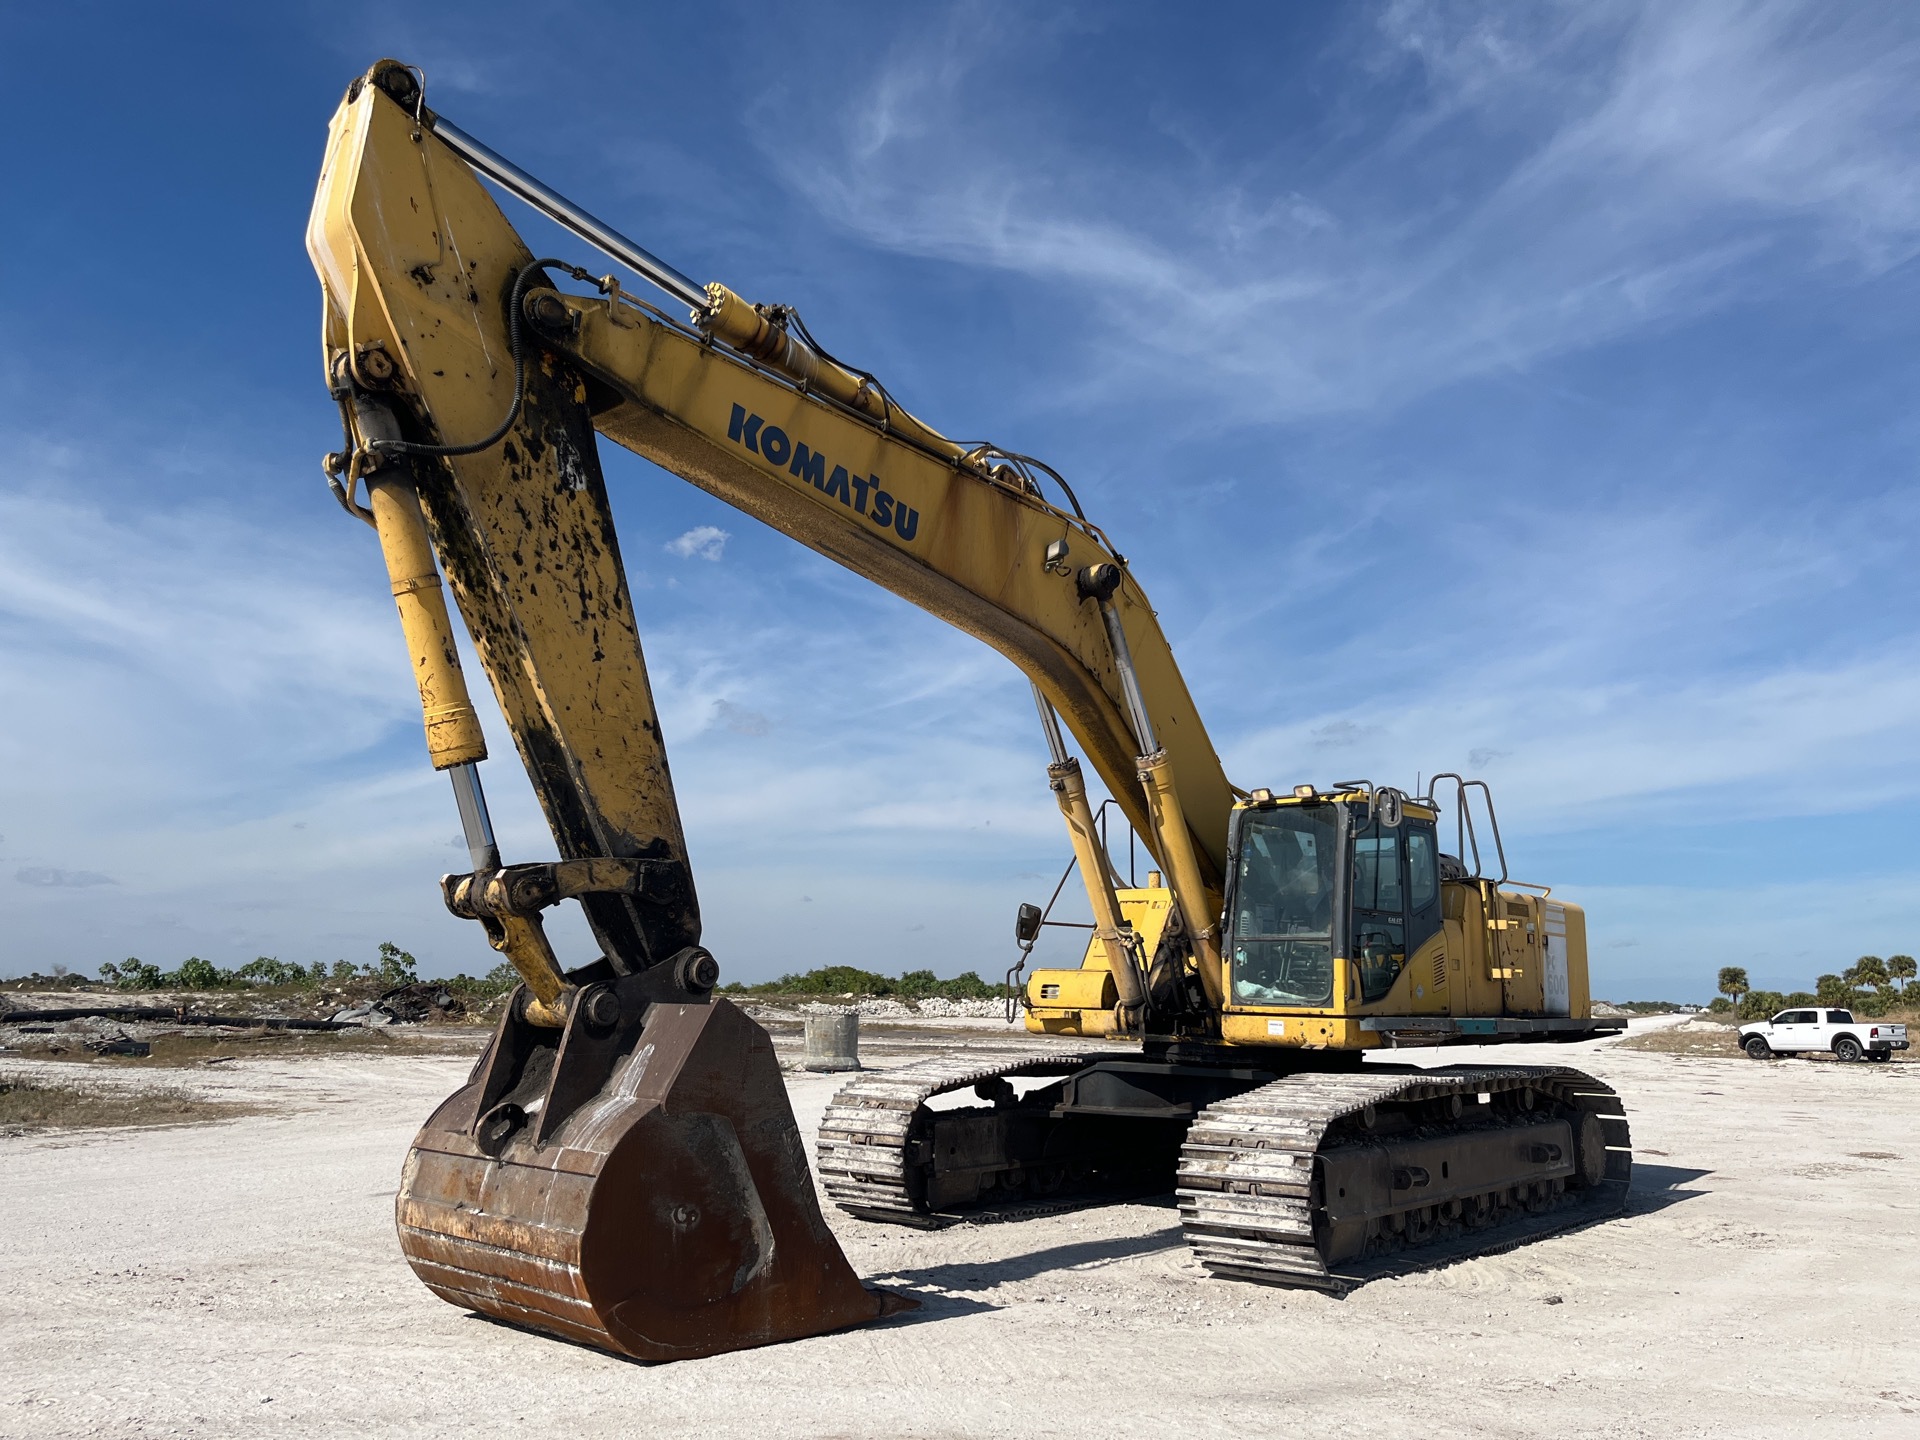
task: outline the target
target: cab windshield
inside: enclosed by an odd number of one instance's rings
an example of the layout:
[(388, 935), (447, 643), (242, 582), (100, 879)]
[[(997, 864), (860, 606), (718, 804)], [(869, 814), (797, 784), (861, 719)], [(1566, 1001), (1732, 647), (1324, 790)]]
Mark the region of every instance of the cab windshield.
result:
[(1336, 815), (1332, 805), (1313, 805), (1242, 811), (1233, 881), (1230, 948), (1234, 1001), (1246, 1005), (1324, 1005), (1332, 999), (1332, 928), (1337, 854)]

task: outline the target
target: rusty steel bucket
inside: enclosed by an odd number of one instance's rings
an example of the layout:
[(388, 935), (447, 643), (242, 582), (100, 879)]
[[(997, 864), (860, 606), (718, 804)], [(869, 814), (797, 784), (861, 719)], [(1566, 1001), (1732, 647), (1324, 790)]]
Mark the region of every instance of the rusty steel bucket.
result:
[(823, 1219), (772, 1044), (765, 1031), (725, 999), (699, 1003), (653, 1003), (624, 979), (582, 992), (563, 1031), (543, 1030), (526, 1022), (517, 996), (469, 1083), (440, 1106), (414, 1140), (397, 1198), (400, 1246), (416, 1273), (441, 1299), (507, 1322), (647, 1361), (695, 1358), (862, 1325), (914, 1302), (862, 1286)]

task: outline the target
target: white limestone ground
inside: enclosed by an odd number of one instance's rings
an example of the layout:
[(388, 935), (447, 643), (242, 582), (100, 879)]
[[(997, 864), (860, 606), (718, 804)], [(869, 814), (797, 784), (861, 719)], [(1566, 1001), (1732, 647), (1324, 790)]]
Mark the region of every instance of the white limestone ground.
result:
[[(1498, 1051), (1500, 1059), (1583, 1064), (1626, 1097), (1641, 1165), (1627, 1217), (1501, 1255), (1368, 1286), (1344, 1300), (1214, 1281), (1187, 1260), (1171, 1207), (1136, 1205), (928, 1233), (872, 1226), (829, 1212), (857, 1269), (926, 1301), (918, 1314), (843, 1335), (652, 1369), (480, 1320), (436, 1300), (410, 1276), (391, 1234), (395, 1179), (416, 1123), (466, 1075), (467, 1059), (420, 1055), (241, 1061), (202, 1071), (88, 1071), (114, 1083), (182, 1083), (279, 1106), (279, 1112), (215, 1125), (0, 1139), (0, 1436), (173, 1435), (880, 1437), (1191, 1435), (1886, 1435), (1920, 1429), (1911, 1293), (1920, 1281), (1920, 1231), (1912, 1181), (1920, 1154), (1920, 1064), (1760, 1063), (1614, 1051), (1606, 1045)], [(793, 1074), (790, 1091), (809, 1135), (841, 1077)], [(959, 1028), (944, 1043), (1000, 1042)], [(904, 1042), (875, 1055), (884, 1065), (908, 1057)]]

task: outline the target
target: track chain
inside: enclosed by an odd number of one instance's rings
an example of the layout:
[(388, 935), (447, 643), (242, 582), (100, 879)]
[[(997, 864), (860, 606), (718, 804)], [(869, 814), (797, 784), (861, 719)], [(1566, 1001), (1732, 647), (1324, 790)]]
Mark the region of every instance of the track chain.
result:
[(996, 1078), (1071, 1074), (1102, 1055), (1077, 1053), (1016, 1060), (984, 1057), (939, 1057), (861, 1076), (843, 1088), (829, 1104), (817, 1137), (816, 1168), (828, 1194), (842, 1210), (865, 1220), (932, 1227), (946, 1222), (925, 1204), (919, 1161), (907, 1153), (919, 1134), (921, 1111), (929, 1099)]
[[(1370, 1067), (1362, 1073), (1288, 1076), (1206, 1108), (1195, 1118), (1181, 1151), (1176, 1194), (1186, 1236), (1197, 1259), (1212, 1273), (1239, 1279), (1340, 1291), (1382, 1273), (1501, 1251), (1526, 1240), (1623, 1209), (1631, 1164), (1624, 1110), (1613, 1090), (1582, 1072), (1564, 1067), (1458, 1067), (1381, 1070)], [(1315, 1158), (1331, 1125), (1370, 1106), (1430, 1100), (1529, 1087), (1601, 1119), (1608, 1148), (1606, 1178), (1595, 1188), (1568, 1192), (1553, 1206), (1514, 1212), (1506, 1222), (1472, 1227), (1438, 1222), (1424, 1243), (1374, 1248), (1368, 1255), (1331, 1265), (1325, 1260), (1316, 1223)]]

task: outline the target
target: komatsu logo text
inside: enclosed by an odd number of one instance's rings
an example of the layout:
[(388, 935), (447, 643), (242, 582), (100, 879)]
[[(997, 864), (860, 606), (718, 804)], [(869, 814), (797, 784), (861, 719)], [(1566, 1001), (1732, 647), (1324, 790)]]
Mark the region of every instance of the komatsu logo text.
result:
[(784, 466), (789, 472), (883, 529), (891, 528), (902, 541), (913, 542), (917, 533), (919, 513), (886, 491), (877, 475), (853, 476), (844, 465), (833, 465), (829, 473), (827, 459), (803, 442), (795, 442), (778, 426), (766, 425), (761, 416), (749, 414), (742, 405), (734, 404), (729, 422), (728, 438), (776, 466)]

